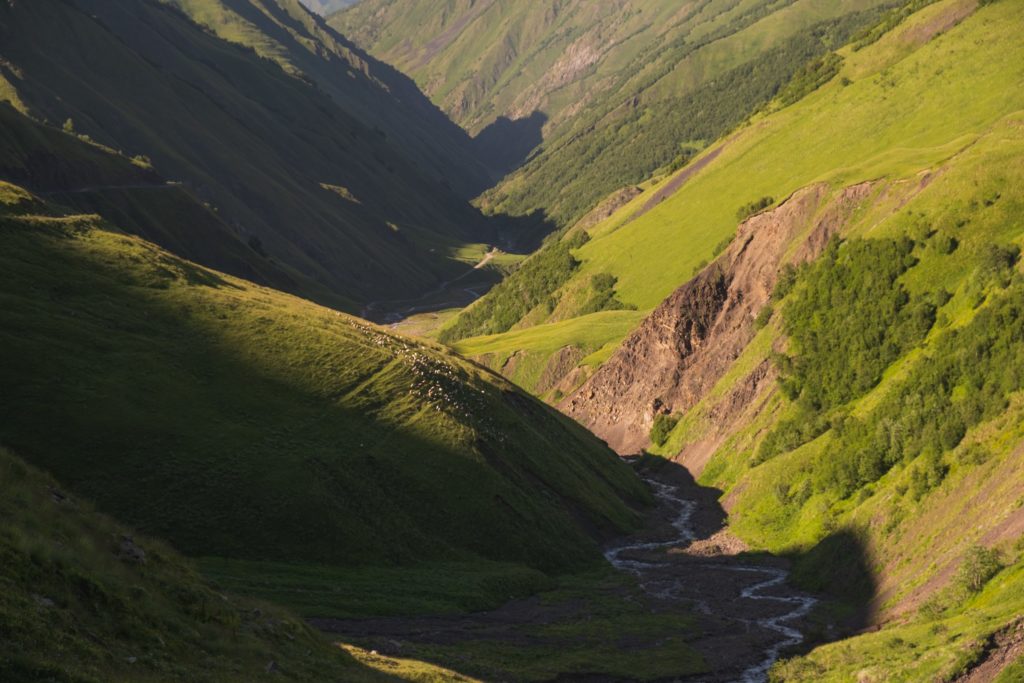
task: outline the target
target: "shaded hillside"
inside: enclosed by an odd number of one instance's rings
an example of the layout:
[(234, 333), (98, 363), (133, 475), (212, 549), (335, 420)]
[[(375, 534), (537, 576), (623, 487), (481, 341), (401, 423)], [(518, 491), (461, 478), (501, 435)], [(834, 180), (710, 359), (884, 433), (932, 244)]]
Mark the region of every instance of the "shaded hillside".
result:
[(554, 572), (587, 566), (599, 558), (595, 539), (630, 528), (637, 520), (630, 505), (646, 502), (647, 494), (627, 466), (584, 430), (495, 376), (442, 350), (396, 337), (347, 316), (195, 266), (137, 238), (124, 236), (93, 216), (70, 214), (41, 203), (20, 189), (4, 185), (1, 346), (8, 363), (3, 364), (0, 439), (112, 514), (145, 532), (165, 537), (187, 554), (336, 565), (412, 565), (427, 561), (493, 562)]
[[(466, 267), (452, 256), (460, 244), (490, 240), (491, 232), (476, 212), (444, 185), (444, 179), (414, 165), (382, 130), (363, 123), (326, 92), (245, 48), (227, 43), (198, 26), (178, 10), (152, 0), (130, 3), (44, 1), (0, 6), (5, 99), (34, 116), (132, 156), (145, 156), (163, 177), (184, 183), (247, 242), (258, 240), (264, 254), (316, 284), (301, 290), (316, 297), (319, 287), (358, 302), (381, 296), (397, 298), (456, 274)], [(29, 187), (42, 192), (54, 190), (41, 178)], [(363, 97), (367, 108), (376, 100)], [(299, 7), (307, 21), (314, 18)]]
[(287, 291), (303, 291), (339, 306), (352, 307), (353, 303), (322, 288), (267, 256), (260, 241), (251, 238), (248, 242), (215, 211), (201, 201), (184, 185), (167, 181), (143, 158), (131, 160), (113, 150), (86, 142), (76, 135), (37, 123), (6, 104), (0, 104), (0, 177), (28, 187), (45, 188), (46, 198), (86, 213), (100, 214), (127, 230), (172, 251), (182, 257), (243, 276), (252, 281)]
[(273, 60), (299, 79), (316, 84), (346, 112), (368, 127), (383, 132), (390, 145), (428, 177), (437, 179), (461, 196), (469, 198), (490, 186), (490, 177), (470, 137), (423, 94), (410, 78), (361, 51), (323, 21), (307, 12), (298, 0), (164, 0), (175, 5), (222, 38), (254, 49), (260, 56)]
[(240, 679), (382, 681), (397, 680), (365, 669), (302, 622), (274, 608), (222, 594), (201, 579), (187, 562), (164, 544), (138, 536), (104, 516), (50, 478), (7, 451), (0, 448), (0, 577), (5, 587), (0, 593), (0, 676), (9, 681), (67, 681), (77, 683), (119, 680), (199, 681), (236, 681)]
[(519, 215), (542, 209), (562, 226), (576, 219), (607, 194), (627, 184), (640, 182), (661, 167), (677, 167), (773, 96), (805, 63), (842, 45), (850, 34), (872, 21), (883, 0), (857, 0), (826, 4), (814, 1), (737, 3), (715, 0), (681, 5), (671, 1), (559, 2), (450, 1), (440, 12), (434, 3), (421, 0), (369, 0), (332, 17), (330, 22), (376, 55), (413, 75), (424, 90), (489, 149), (498, 139), (524, 153), (544, 141), (525, 166), (485, 196), (485, 207)]

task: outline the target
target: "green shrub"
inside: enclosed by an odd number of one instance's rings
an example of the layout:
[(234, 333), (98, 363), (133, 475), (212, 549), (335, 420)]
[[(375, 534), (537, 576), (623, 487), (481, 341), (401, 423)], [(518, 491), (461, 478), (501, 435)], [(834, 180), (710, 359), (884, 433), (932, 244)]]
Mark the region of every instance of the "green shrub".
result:
[(655, 417), (654, 422), (650, 431), (650, 439), (656, 446), (663, 446), (678, 423), (680, 418), (678, 416), (666, 414), (660, 414)]
[(601, 273), (591, 277), (591, 295), (576, 313), (580, 316), (607, 310), (635, 310), (636, 306), (628, 306), (616, 298), (615, 286), (618, 280), (615, 276), (605, 273)]
[[(911, 254), (914, 244), (910, 239), (897, 240), (854, 240), (847, 243), (833, 241), (819, 261), (801, 271), (786, 269), (780, 278), (773, 298), (780, 298), (794, 288), (798, 279), (803, 284), (783, 308), (783, 329), (791, 340), (791, 355), (774, 354), (773, 358), (780, 373), (779, 386), (786, 397), (798, 403), (797, 417), (780, 422), (759, 446), (756, 462), (763, 462), (780, 453), (798, 447), (832, 427), (834, 409), (869, 391), (880, 381), (883, 371), (907, 350), (924, 338), (935, 322), (936, 307), (929, 297), (911, 298), (897, 279), (917, 262)], [(865, 453), (848, 467), (858, 480), (879, 471), (880, 465), (873, 454)]]
[[(800, 100), (826, 83), (836, 76), (843, 65), (843, 58), (834, 52), (830, 52), (812, 61), (799, 70), (780, 93), (778, 99), (782, 105), (787, 106)], [(847, 78), (846, 84), (850, 83)]]
[(969, 549), (953, 580), (953, 586), (966, 595), (972, 595), (981, 591), (985, 586), (1002, 568), (998, 553), (994, 550), (977, 545)]
[(737, 220), (741, 222), (771, 206), (775, 202), (774, 197), (766, 196), (758, 200), (749, 203), (739, 208), (736, 215)]

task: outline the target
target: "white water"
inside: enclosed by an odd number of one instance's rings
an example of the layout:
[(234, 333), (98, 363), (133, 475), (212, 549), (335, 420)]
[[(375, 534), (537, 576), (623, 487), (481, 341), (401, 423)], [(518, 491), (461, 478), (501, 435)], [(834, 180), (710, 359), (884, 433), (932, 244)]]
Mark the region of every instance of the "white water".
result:
[[(801, 643), (805, 638), (800, 631), (786, 623), (806, 616), (818, 601), (808, 596), (776, 596), (763, 593), (785, 583), (788, 577), (786, 570), (761, 566), (709, 563), (703, 566), (709, 570), (740, 572), (765, 576), (764, 580), (752, 584), (742, 590), (740, 597), (751, 600), (770, 601), (794, 606), (792, 610), (781, 615), (752, 620), (757, 625), (780, 634), (781, 639), (765, 651), (762, 661), (742, 673), (736, 683), (762, 683), (768, 679), (768, 671), (779, 657), (782, 650)], [(683, 600), (680, 589), (684, 577), (666, 580), (645, 581), (645, 572), (653, 569), (671, 567), (669, 561), (642, 561), (623, 557), (626, 553), (647, 551), (686, 545), (696, 539), (692, 518), (697, 502), (682, 498), (675, 487), (661, 482), (648, 480), (657, 498), (676, 511), (671, 523), (678, 535), (666, 541), (635, 543), (613, 547), (605, 552), (606, 559), (618, 569), (630, 572), (638, 576), (644, 589), (658, 598)], [(700, 601), (697, 607), (708, 614), (712, 611), (707, 601)]]

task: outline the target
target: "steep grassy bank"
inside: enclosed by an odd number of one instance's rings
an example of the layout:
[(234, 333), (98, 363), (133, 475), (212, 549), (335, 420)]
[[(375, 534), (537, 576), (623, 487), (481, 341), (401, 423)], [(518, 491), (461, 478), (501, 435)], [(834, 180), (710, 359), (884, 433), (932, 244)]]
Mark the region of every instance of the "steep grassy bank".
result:
[(0, 642), (0, 676), (9, 681), (62, 681), (81, 683), (108, 681), (228, 681), (265, 679), (373, 681), (394, 680), (364, 668), (297, 619), (267, 605), (223, 595), (204, 582), (185, 560), (162, 543), (142, 538), (104, 516), (10, 452), (0, 449)]
[(67, 214), (12, 186), (4, 185), (2, 310), (3, 386), (0, 439), (109, 512), (147, 533), (161, 535), (187, 554), (350, 567), (381, 565), (413, 568), (427, 562), (479, 563), (480, 576), (495, 576), (485, 593), (493, 601), (506, 580), (529, 591), (544, 583), (543, 574), (588, 567), (599, 558), (595, 538), (632, 528), (637, 518), (631, 506), (648, 498), (635, 476), (591, 435), (497, 377), (441, 349), (405, 340), (339, 313), (193, 265), (138, 239), (121, 234), (94, 216)]

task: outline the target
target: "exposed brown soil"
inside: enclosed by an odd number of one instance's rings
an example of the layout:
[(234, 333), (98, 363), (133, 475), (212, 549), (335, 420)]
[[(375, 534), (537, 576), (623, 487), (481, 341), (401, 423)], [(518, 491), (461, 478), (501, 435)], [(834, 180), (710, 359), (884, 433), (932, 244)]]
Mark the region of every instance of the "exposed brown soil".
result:
[(935, 16), (931, 21), (917, 24), (904, 31), (900, 36), (900, 40), (905, 43), (916, 46), (925, 44), (936, 36), (949, 30), (957, 25), (974, 12), (978, 5), (977, 0), (971, 0), (962, 4), (949, 6)]
[(556, 387), (570, 372), (576, 368), (584, 356), (581, 350), (575, 346), (566, 346), (551, 356), (537, 384), (536, 393), (543, 394)]
[(1020, 619), (995, 635), (989, 648), (983, 660), (968, 673), (956, 679), (955, 683), (988, 683), (996, 679), (1003, 670), (1024, 656), (1024, 619)]
[[(682, 412), (696, 405), (725, 373), (756, 333), (754, 320), (768, 302), (782, 266), (787, 262), (809, 260), (819, 255), (853, 209), (869, 197), (874, 185), (866, 183), (850, 187), (833, 197), (829, 187), (821, 183), (798, 191), (777, 208), (754, 216), (741, 225), (735, 240), (720, 258), (666, 299), (622, 346), (581, 388), (564, 400), (560, 407), (622, 453), (636, 452), (649, 444), (648, 435), (656, 414)], [(750, 390), (738, 395), (726, 412), (734, 416), (756, 397), (770, 371), (766, 367), (750, 378)]]

